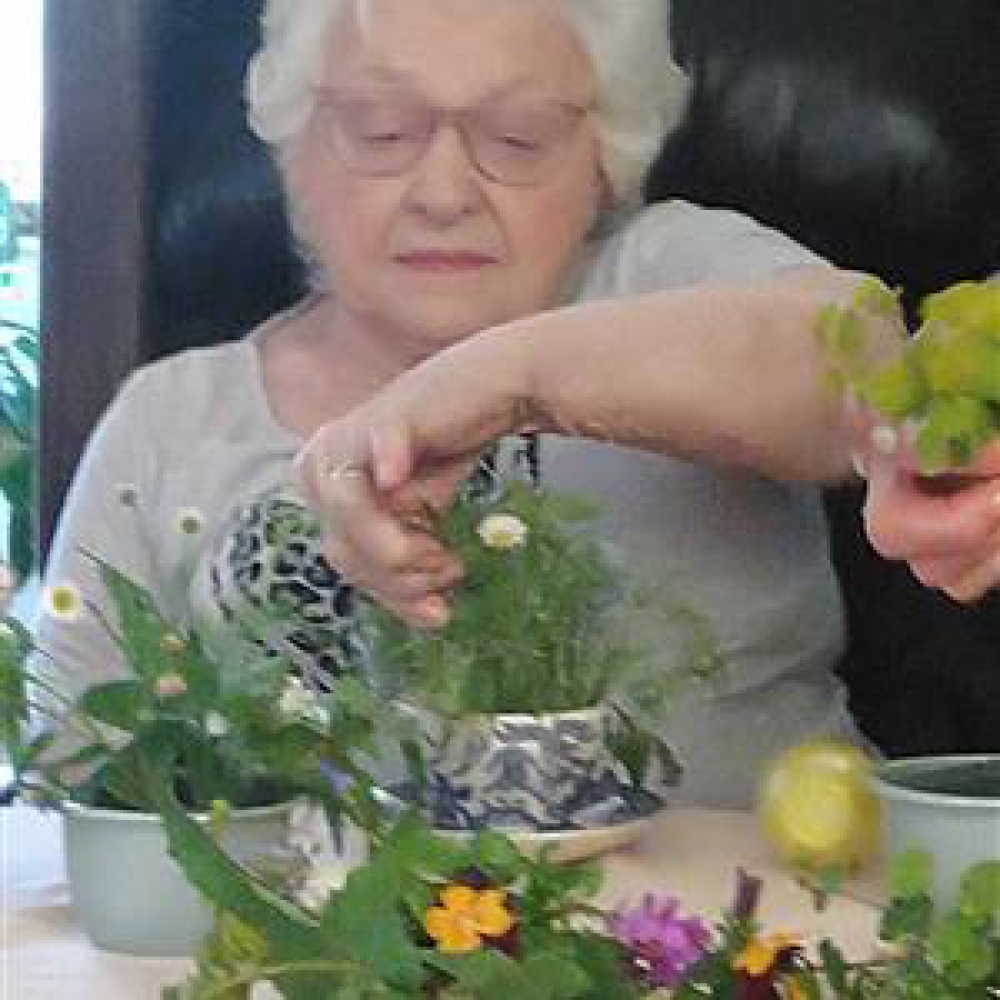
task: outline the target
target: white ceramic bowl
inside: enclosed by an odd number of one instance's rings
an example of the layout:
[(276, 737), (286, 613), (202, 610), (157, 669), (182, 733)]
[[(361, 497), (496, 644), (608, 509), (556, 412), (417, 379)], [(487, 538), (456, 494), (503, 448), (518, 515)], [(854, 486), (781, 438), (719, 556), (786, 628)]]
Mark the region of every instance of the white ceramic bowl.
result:
[(909, 848), (923, 849), (933, 857), (935, 872), (934, 899), (941, 906), (948, 907), (954, 900), (962, 872), (972, 864), (985, 860), (1000, 860), (1000, 754), (990, 755), (953, 755), (896, 759), (876, 766), (874, 784), (883, 804), (883, 847), (887, 859)]
[[(169, 855), (162, 823), (158, 815), (98, 808), (66, 802), (63, 817), (65, 860), (75, 916), (95, 946), (111, 951), (148, 957), (191, 956), (212, 926), (212, 911)], [(284, 843), (292, 802), (271, 806), (233, 811), (226, 824), (222, 839), (228, 852), (241, 860), (263, 855)]]

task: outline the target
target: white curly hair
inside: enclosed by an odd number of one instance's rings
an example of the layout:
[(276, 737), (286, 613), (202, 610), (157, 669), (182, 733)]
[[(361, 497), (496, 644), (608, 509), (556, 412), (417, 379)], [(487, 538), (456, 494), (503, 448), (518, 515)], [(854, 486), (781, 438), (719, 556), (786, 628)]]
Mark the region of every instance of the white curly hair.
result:
[[(670, 0), (549, 0), (576, 32), (590, 58), (598, 87), (595, 117), (602, 153), (602, 167), (617, 207), (637, 201), (643, 179), (665, 136), (679, 123), (686, 105), (687, 80), (671, 56), (669, 32)], [(278, 151), (304, 127), (312, 112), (313, 90), (321, 72), (328, 30), (347, 0), (268, 0), (262, 15), (262, 45), (249, 65), (244, 88), (250, 124), (257, 135)]]

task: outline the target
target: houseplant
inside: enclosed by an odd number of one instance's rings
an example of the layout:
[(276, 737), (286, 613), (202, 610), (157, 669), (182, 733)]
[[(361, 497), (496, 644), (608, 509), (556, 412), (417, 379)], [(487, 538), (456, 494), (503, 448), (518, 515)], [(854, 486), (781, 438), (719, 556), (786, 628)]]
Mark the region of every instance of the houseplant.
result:
[(635, 834), (637, 824), (663, 805), (663, 791), (676, 781), (679, 769), (665, 743), (654, 735), (670, 701), (682, 688), (705, 682), (720, 665), (709, 630), (692, 609), (628, 586), (613, 553), (591, 531), (597, 508), (580, 497), (549, 492), (516, 480), (502, 488), (465, 491), (435, 527), (464, 563), (465, 578), (455, 593), (451, 620), (438, 630), (412, 628), (381, 608), (369, 604), (360, 615), (366, 669), (376, 689), (418, 721), (422, 738), (407, 748), (419, 761), (410, 778), (390, 784), (395, 799), (422, 805), (438, 828), (465, 830), (492, 826), (517, 832), (522, 843), (557, 839), (565, 856), (585, 854)]
[[(456, 842), (433, 832), (414, 811), (375, 828), (372, 856), (339, 887), (304, 904), (282, 895), (231, 861), (210, 836), (178, 807), (156, 758), (146, 760), (149, 784), (165, 819), (174, 852), (189, 875), (219, 907), (220, 919), (188, 983), (165, 992), (165, 1000), (231, 1000), (262, 995), (298, 1000), (329, 997), (499, 1000), (514, 996), (538, 1000), (635, 1000), (672, 993), (676, 1000), (983, 1000), (1000, 995), (1000, 861), (979, 863), (965, 873), (955, 906), (942, 911), (932, 900), (931, 858), (913, 851), (896, 858), (889, 878), (890, 897), (879, 926), (884, 949), (873, 958), (848, 958), (831, 939), (810, 947), (794, 934), (767, 932), (756, 915), (762, 882), (739, 871), (734, 903), (715, 926), (682, 912), (677, 899), (651, 890), (639, 905), (608, 913), (592, 906), (600, 873), (588, 865), (567, 867), (520, 853), (505, 835), (486, 829), (467, 842)], [(820, 905), (836, 885), (808, 886)], [(272, 990), (259, 995), (254, 988), (265, 984)]]
[[(0, 735), (14, 771), (16, 788), (26, 797), (59, 806), (63, 813), (67, 863), (76, 909), (95, 942), (109, 948), (149, 954), (188, 953), (211, 926), (211, 913), (166, 861), (162, 832), (142, 769), (142, 760), (152, 753), (167, 768), (171, 790), (185, 809), (206, 816), (224, 802), (232, 807), (221, 836), (227, 848), (242, 856), (278, 845), (295, 798), (304, 794), (325, 805), (334, 821), (345, 807), (364, 822), (363, 784), (354, 798), (336, 796), (322, 770), (333, 765), (350, 772), (352, 765), (328, 733), (328, 716), (320, 695), (290, 675), (288, 662), (257, 641), (267, 628), (266, 620), (216, 632), (168, 620), (154, 604), (148, 591), (94, 555), (101, 582), (112, 600), (113, 620), (107, 620), (96, 606), (87, 607), (72, 584), (55, 585), (45, 594), (49, 612), (71, 620), (86, 613), (98, 615), (121, 652), (130, 674), (71, 695), (46, 668), (46, 657), (21, 623), (10, 618), (0, 628)], [(109, 883), (124, 886), (111, 902), (106, 894)], [(129, 852), (141, 849), (152, 853), (139, 859)], [(167, 910), (169, 898), (178, 906), (173, 917)], [(368, 720), (357, 724), (363, 737)]]
[(37, 407), (37, 386), (35, 376), (38, 359), (38, 338), (36, 330), (9, 320), (0, 320), (0, 491), (8, 505), (7, 554), (19, 583), (27, 579), (34, 567), (35, 554), (33, 545), (34, 475)]

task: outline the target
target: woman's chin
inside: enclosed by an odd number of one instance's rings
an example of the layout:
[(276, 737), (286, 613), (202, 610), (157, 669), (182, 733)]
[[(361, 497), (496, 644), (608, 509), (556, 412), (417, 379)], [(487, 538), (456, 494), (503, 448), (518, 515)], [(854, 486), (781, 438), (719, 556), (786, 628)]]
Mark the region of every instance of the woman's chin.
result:
[(514, 318), (501, 310), (487, 311), (480, 306), (472, 308), (466, 305), (439, 301), (409, 302), (404, 315), (400, 316), (402, 328), (409, 331), (409, 336), (416, 342), (426, 345), (426, 353), (430, 355), (468, 338), (481, 331)]

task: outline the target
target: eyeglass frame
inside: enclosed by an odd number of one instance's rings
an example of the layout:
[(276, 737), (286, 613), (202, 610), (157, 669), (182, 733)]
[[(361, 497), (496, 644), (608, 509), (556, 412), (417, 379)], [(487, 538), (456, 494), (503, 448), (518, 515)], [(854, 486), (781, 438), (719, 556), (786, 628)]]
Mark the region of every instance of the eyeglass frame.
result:
[[(387, 168), (373, 169), (359, 166), (357, 160), (345, 155), (333, 128), (320, 131), (324, 149), (352, 174), (375, 178), (389, 178), (403, 176), (424, 158), (443, 126), (453, 128), (459, 137), (468, 160), (479, 174), (487, 180), (507, 187), (536, 187), (546, 182), (546, 171), (564, 139), (572, 136), (594, 109), (593, 103), (581, 104), (555, 99), (536, 100), (532, 107), (522, 110), (556, 112), (562, 117), (563, 127), (558, 136), (552, 136), (551, 147), (537, 166), (538, 175), (524, 180), (513, 180), (483, 164), (480, 150), (475, 142), (477, 118), (485, 113), (505, 109), (502, 101), (486, 101), (462, 108), (450, 108), (432, 105), (417, 98), (383, 101), (348, 89), (316, 88), (311, 128), (316, 129), (320, 113), (346, 111), (351, 106), (368, 105), (372, 108), (421, 113), (423, 127), (416, 139), (412, 153), (407, 153), (399, 162)], [(340, 139), (350, 140), (342, 128)]]

